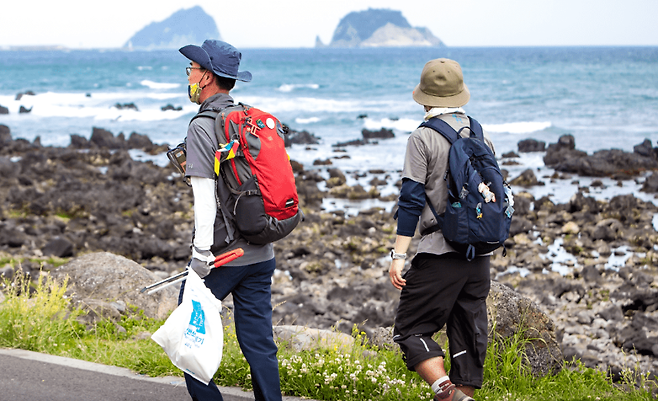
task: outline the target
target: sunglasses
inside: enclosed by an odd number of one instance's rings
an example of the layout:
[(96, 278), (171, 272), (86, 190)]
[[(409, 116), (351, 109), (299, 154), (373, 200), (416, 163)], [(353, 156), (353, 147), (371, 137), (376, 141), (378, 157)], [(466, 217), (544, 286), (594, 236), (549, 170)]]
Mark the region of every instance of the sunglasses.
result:
[(199, 67), (193, 67), (190, 66), (186, 67), (186, 72), (187, 76), (190, 76), (192, 68), (193, 69), (198, 69), (202, 70), (205, 68)]

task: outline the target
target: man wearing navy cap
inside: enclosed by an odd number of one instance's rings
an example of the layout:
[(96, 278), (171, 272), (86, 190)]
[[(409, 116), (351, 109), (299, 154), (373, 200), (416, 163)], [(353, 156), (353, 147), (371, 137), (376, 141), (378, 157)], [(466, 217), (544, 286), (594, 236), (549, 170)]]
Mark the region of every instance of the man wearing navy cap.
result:
[[(189, 267), (203, 277), (206, 285), (218, 299), (223, 300), (231, 293), (233, 297), (236, 334), (243, 354), (250, 366), (255, 400), (282, 400), (277, 355), (277, 347), (273, 340), (271, 294), (271, 278), (276, 267), (272, 244), (254, 245), (239, 237), (226, 222), (217, 206), (215, 185), (225, 185), (222, 179), (216, 180), (214, 169), (214, 156), (219, 147), (213, 118), (193, 118), (188, 128), (186, 140), (187, 147), (185, 175), (190, 179), (194, 200), (194, 231), (191, 261)], [(207, 40), (200, 46), (192, 45), (184, 46), (179, 50), (191, 63), (186, 69), (188, 77), (188, 94), (191, 101), (200, 105), (199, 113), (209, 109), (218, 110), (235, 105), (229, 93), (237, 80), (249, 82), (253, 76), (247, 71), (239, 71), (241, 53), (228, 43), (216, 40)], [(187, 388), (193, 400), (223, 400), (221, 393), (213, 381), (207, 385), (185, 374)], [(244, 249), (244, 256), (211, 271), (208, 263), (214, 261), (213, 253), (220, 254), (238, 248)], [(179, 299), (181, 303), (184, 288), (183, 284)]]

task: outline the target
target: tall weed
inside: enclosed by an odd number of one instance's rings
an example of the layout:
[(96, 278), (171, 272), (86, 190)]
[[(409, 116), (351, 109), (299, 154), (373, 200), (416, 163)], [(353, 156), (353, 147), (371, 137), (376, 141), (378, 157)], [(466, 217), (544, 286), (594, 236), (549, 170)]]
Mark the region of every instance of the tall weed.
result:
[(31, 284), (29, 275), (24, 274), (19, 268), (12, 281), (4, 280), (2, 284), (2, 290), (6, 298), (0, 306), (0, 347), (17, 348), (40, 352), (53, 352), (60, 348), (68, 346), (86, 334), (84, 326), (76, 321), (79, 311), (70, 311), (69, 306), (69, 300), (64, 296), (67, 285), (66, 281), (59, 283), (46, 274), (40, 274), (35, 284)]

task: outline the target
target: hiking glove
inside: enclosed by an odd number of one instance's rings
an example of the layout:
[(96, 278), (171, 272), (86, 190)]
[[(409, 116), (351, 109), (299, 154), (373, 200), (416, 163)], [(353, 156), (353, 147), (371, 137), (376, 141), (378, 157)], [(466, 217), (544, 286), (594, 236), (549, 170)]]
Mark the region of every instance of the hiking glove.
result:
[(203, 278), (208, 275), (213, 267), (215, 257), (213, 255), (210, 250), (201, 250), (194, 246), (192, 248), (192, 258), (190, 262), (189, 267), (197, 273), (199, 277)]

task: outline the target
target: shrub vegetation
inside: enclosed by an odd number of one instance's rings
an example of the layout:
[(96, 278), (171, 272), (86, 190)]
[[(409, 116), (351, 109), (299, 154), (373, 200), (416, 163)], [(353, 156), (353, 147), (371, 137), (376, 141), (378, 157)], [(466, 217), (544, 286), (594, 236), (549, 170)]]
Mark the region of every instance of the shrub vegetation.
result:
[[(164, 352), (150, 337), (165, 321), (147, 318), (134, 307), (119, 322), (101, 321), (92, 327), (87, 327), (77, 319), (82, 312), (71, 308), (69, 301), (65, 296), (67, 282), (57, 283), (44, 273), (35, 282), (19, 271), (12, 280), (4, 280), (0, 288), (5, 300), (0, 299), (0, 347), (17, 348), (128, 368), (142, 374), (153, 376), (182, 376), (182, 372), (174, 367)], [(397, 349), (380, 349), (367, 343), (364, 334), (354, 329), (355, 345), (349, 350), (335, 346), (318, 347), (314, 350), (297, 352), (285, 343), (279, 343), (279, 360), (282, 392), (286, 395), (321, 400), (361, 401), (378, 400), (432, 400), (431, 390), (416, 374), (407, 370)], [(476, 392), (476, 400), (655, 400), (656, 383), (649, 378), (647, 373), (632, 371), (623, 372), (621, 383), (615, 383), (603, 372), (586, 367), (578, 361), (566, 364), (559, 374), (536, 377), (530, 373), (524, 351), (526, 344), (518, 336), (499, 340), (489, 344), (485, 366), (484, 387)], [(224, 321), (225, 337), (222, 363), (215, 377), (216, 383), (221, 386), (238, 386), (245, 390), (252, 390), (249, 366), (240, 351), (230, 314)]]

